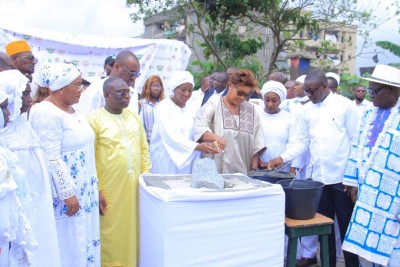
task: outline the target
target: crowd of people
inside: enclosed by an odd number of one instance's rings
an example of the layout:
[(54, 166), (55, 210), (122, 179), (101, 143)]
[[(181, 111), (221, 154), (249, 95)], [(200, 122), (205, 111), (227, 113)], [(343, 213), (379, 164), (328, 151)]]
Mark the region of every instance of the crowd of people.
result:
[[(337, 254), (343, 251), (346, 266), (399, 266), (400, 193), (400, 70), (391, 66), (377, 65), (366, 88), (361, 85), (354, 88), (354, 102), (342, 96), (337, 89), (341, 79), (337, 74), (314, 70), (288, 81), (283, 73), (273, 72), (261, 87), (250, 70), (231, 67), (225, 72), (214, 72), (202, 78), (200, 89), (195, 90), (194, 76), (189, 71), (174, 71), (167, 86), (157, 74), (147, 78), (140, 95), (134, 90), (135, 81), (140, 75), (140, 60), (130, 51), (124, 50), (114, 57), (106, 58), (104, 68), (106, 77), (87, 85), (77, 67), (66, 63), (38, 63), (26, 41), (18, 40), (6, 44), (6, 53), (0, 52), (0, 225), (0, 266), (137, 266), (139, 249), (138, 181), (141, 174), (149, 172), (157, 174), (190, 174), (196, 158), (212, 158), (220, 174), (247, 173), (255, 169), (271, 169), (285, 165), (283, 171), (294, 173), (298, 179), (312, 178), (325, 184), (317, 212), (336, 220), (336, 228), (329, 237), (329, 266), (335, 266)], [(301, 239), (296, 266), (305, 267), (317, 263), (318, 238), (312, 236)], [(172, 95), (165, 95), (165, 85), (172, 89)], [(366, 99), (367, 92), (371, 102)]]

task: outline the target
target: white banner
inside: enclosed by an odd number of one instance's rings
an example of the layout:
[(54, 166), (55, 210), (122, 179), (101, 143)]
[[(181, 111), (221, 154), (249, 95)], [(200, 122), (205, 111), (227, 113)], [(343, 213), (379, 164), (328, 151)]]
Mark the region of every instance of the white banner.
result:
[(189, 47), (181, 41), (165, 39), (141, 39), (120, 37), (104, 36), (81, 35), (62, 32), (57, 32), (25, 27), (0, 25), (0, 50), (5, 51), (5, 45), (14, 40), (26, 40), (29, 44), (35, 57), (39, 59), (38, 66), (43, 63), (62, 62), (72, 63), (80, 69), (83, 78), (91, 82), (101, 77), (104, 72), (103, 68), (105, 59), (109, 56), (114, 56), (123, 50), (131, 50), (138, 58), (141, 65), (141, 76), (136, 80), (135, 87), (140, 94), (147, 78), (151, 75), (159, 75), (165, 84), (166, 91), (166, 95), (170, 95), (169, 84), (169, 80), (173, 71), (178, 70), (186, 70), (191, 53)]

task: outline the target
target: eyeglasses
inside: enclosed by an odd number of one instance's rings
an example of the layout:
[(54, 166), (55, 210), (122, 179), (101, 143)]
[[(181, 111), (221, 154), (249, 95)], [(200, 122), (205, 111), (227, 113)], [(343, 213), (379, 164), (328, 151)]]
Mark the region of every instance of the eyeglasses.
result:
[(161, 85), (153, 84), (152, 83), (151, 88), (158, 89), (162, 88), (162, 86)]
[(126, 71), (127, 71), (130, 77), (130, 78), (135, 77), (136, 77), (136, 78), (140, 76), (142, 74), (139, 72), (133, 71), (129, 71), (128, 69), (123, 66), (119, 64), (119, 66), (120, 66)]
[(84, 87), (84, 85), (83, 84), (77, 85), (71, 84), (70, 86), (76, 87), (77, 88), (82, 91)]
[(35, 65), (38, 61), (38, 59), (33, 56), (23, 56), (21, 57), (29, 61), (34, 63)]
[(313, 94), (318, 90), (325, 84), (323, 83), (321, 83), (318, 87), (314, 89), (311, 89), (307, 88), (309, 89), (304, 89), (304, 92), (307, 94), (313, 95), (311, 94)]
[(366, 91), (367, 91), (369, 95), (374, 96), (376, 96), (379, 92), (380, 91), (386, 87), (389, 87), (386, 85), (384, 85), (379, 88), (375, 89), (371, 88), (367, 88)]
[(119, 96), (120, 97), (124, 98), (125, 97), (129, 95), (130, 97), (131, 95), (131, 94), (130, 90), (121, 90), (117, 91), (113, 91), (111, 92)]
[(247, 93), (243, 92), (245, 91), (239, 90), (236, 86), (235, 84), (234, 86), (236, 90), (237, 96), (239, 97), (243, 97), (247, 99), (248, 98), (249, 98), (252, 93), (253, 92)]

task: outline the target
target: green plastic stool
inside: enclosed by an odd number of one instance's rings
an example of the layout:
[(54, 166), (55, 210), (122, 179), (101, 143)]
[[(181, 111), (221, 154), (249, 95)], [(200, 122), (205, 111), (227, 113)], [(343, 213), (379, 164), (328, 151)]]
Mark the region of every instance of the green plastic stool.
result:
[(331, 225), (335, 222), (331, 219), (318, 213), (316, 213), (315, 217), (311, 219), (307, 220), (296, 220), (285, 217), (285, 233), (288, 237), (287, 259), (286, 264), (287, 267), (295, 267), (296, 265), (297, 242), (299, 237), (310, 236), (316, 235), (321, 236), (320, 251), (321, 267), (329, 267), (329, 259), (328, 236), (331, 232)]

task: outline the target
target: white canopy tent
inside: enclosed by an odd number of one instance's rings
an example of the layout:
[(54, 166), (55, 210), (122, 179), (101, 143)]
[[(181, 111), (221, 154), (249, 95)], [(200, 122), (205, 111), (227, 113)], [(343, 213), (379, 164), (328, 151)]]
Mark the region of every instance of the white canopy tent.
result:
[(141, 65), (141, 76), (136, 80), (135, 87), (140, 94), (144, 83), (150, 75), (159, 75), (165, 83), (167, 96), (171, 91), (168, 87), (168, 82), (172, 73), (176, 70), (185, 70), (188, 64), (191, 52), (188, 46), (181, 41), (165, 39), (143, 39), (107, 36), (101, 36), (74, 34), (63, 32), (58, 32), (19, 26), (4, 25), (0, 25), (0, 50), (5, 52), (5, 45), (11, 41), (24, 39), (30, 44), (33, 54), (39, 61), (37, 66), (46, 62), (68, 62), (73, 64), (79, 68), (82, 73), (83, 78), (90, 81), (100, 78), (103, 74), (103, 70), (104, 60), (109, 56), (115, 56), (122, 50), (130, 50), (139, 58)]

